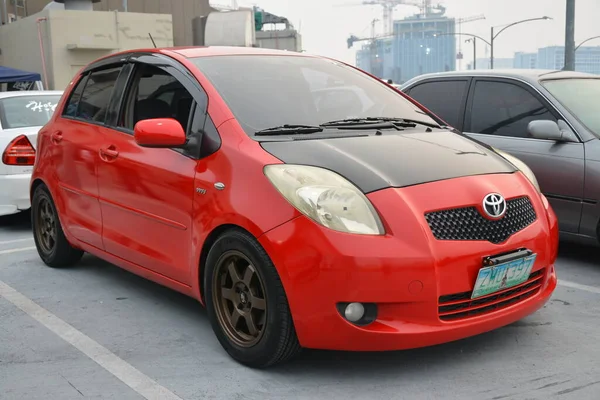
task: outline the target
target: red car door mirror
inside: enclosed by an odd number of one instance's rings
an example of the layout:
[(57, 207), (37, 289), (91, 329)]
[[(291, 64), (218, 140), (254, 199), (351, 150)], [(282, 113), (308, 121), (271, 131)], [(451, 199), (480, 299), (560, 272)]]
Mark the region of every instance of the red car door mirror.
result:
[(185, 145), (187, 140), (185, 132), (181, 125), (177, 120), (169, 118), (159, 118), (157, 119), (148, 119), (137, 122), (134, 128), (134, 139), (138, 145), (144, 147), (167, 148), (179, 147)]

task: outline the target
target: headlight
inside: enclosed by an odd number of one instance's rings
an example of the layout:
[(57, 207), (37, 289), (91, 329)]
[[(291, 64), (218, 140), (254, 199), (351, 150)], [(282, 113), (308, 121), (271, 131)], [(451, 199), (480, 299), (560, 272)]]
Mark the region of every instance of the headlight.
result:
[(340, 232), (369, 235), (381, 235), (386, 234), (382, 223), (372, 204), (361, 191), (343, 177), (329, 170), (310, 166), (283, 164), (267, 165), (263, 172), (279, 192), (298, 210), (316, 222), (326, 227)]
[(531, 182), (534, 185), (538, 192), (542, 193), (541, 192), (538, 182), (532, 170), (523, 162), (517, 158), (509, 154), (495, 148), (493, 149), (498, 153), (504, 158), (506, 159), (523, 173)]

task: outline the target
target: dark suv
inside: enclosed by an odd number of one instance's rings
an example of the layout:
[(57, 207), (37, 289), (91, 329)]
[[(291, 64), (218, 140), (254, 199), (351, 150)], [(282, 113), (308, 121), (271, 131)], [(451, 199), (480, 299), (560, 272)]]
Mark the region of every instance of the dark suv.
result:
[(562, 237), (579, 241), (598, 243), (599, 234), (600, 200), (600, 76), (591, 74), (565, 71), (515, 70), (485, 70), (448, 72), (422, 75), (406, 82), (401, 89), (443, 119), (450, 125), (474, 139), (511, 154), (526, 163), (535, 173), (541, 189), (557, 213)]

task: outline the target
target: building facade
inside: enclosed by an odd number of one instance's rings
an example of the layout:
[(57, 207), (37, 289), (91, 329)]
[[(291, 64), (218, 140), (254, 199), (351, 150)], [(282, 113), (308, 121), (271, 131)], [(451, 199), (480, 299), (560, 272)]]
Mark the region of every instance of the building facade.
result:
[(173, 47), (173, 28), (170, 14), (131, 13), (94, 11), (59, 10), (53, 9), (40, 11), (35, 17), (28, 17), (0, 27), (0, 65), (38, 73), (42, 76), (45, 89), (64, 90), (76, 72), (93, 60), (119, 51), (152, 46), (151, 34), (158, 46)]
[[(596, 74), (600, 74), (600, 46), (583, 46), (578, 48), (575, 54), (575, 70), (579, 72), (591, 73)], [(563, 46), (549, 46), (551, 47), (539, 48), (537, 55), (537, 68), (544, 69), (560, 70), (564, 67), (565, 47)]]
[[(123, 7), (126, 3), (128, 12), (136, 13), (159, 14), (169, 14), (172, 16), (173, 33), (173, 41), (175, 46), (189, 46), (194, 44), (194, 37), (192, 20), (197, 17), (202, 16), (206, 16), (213, 10), (209, 4), (209, 0), (102, 0), (97, 3), (93, 4), (94, 10), (99, 11), (125, 11)], [(12, 5), (8, 7), (8, 12), (11, 13), (17, 12), (19, 17), (27, 16), (35, 14), (43, 10), (52, 1), (48, 0), (27, 0), (20, 3), (23, 7), (19, 8)]]
[(427, 73), (450, 71), (456, 70), (456, 54), (455, 19), (446, 17), (439, 17), (421, 18), (417, 16), (394, 22), (393, 57), (393, 81), (402, 83), (416, 76)]
[(537, 69), (537, 53), (533, 52), (532, 53), (520, 52), (515, 52), (514, 58), (513, 67), (519, 69)]

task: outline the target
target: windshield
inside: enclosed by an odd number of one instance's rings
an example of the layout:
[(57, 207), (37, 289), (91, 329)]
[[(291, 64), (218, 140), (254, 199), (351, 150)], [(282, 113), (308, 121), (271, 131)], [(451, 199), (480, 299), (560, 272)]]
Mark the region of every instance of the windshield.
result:
[(376, 79), (342, 64), (325, 59), (300, 56), (266, 56), (245, 55), (241, 56), (200, 57), (190, 59), (213, 84), (247, 133), (251, 135), (260, 130), (288, 124), (319, 125), (326, 122), (349, 118), (376, 117), (396, 117), (416, 120), (436, 124), (434, 120), (402, 96)]
[(561, 79), (559, 80), (550, 80), (542, 82), (543, 86), (565, 107), (583, 124), (596, 135), (600, 137), (600, 110), (598, 106), (598, 100), (600, 97), (600, 79)]
[(61, 97), (60, 95), (30, 95), (26, 96), (21, 96), (9, 97), (0, 99), (0, 120), (2, 129), (10, 129), (28, 127), (43, 126), (49, 121)]

